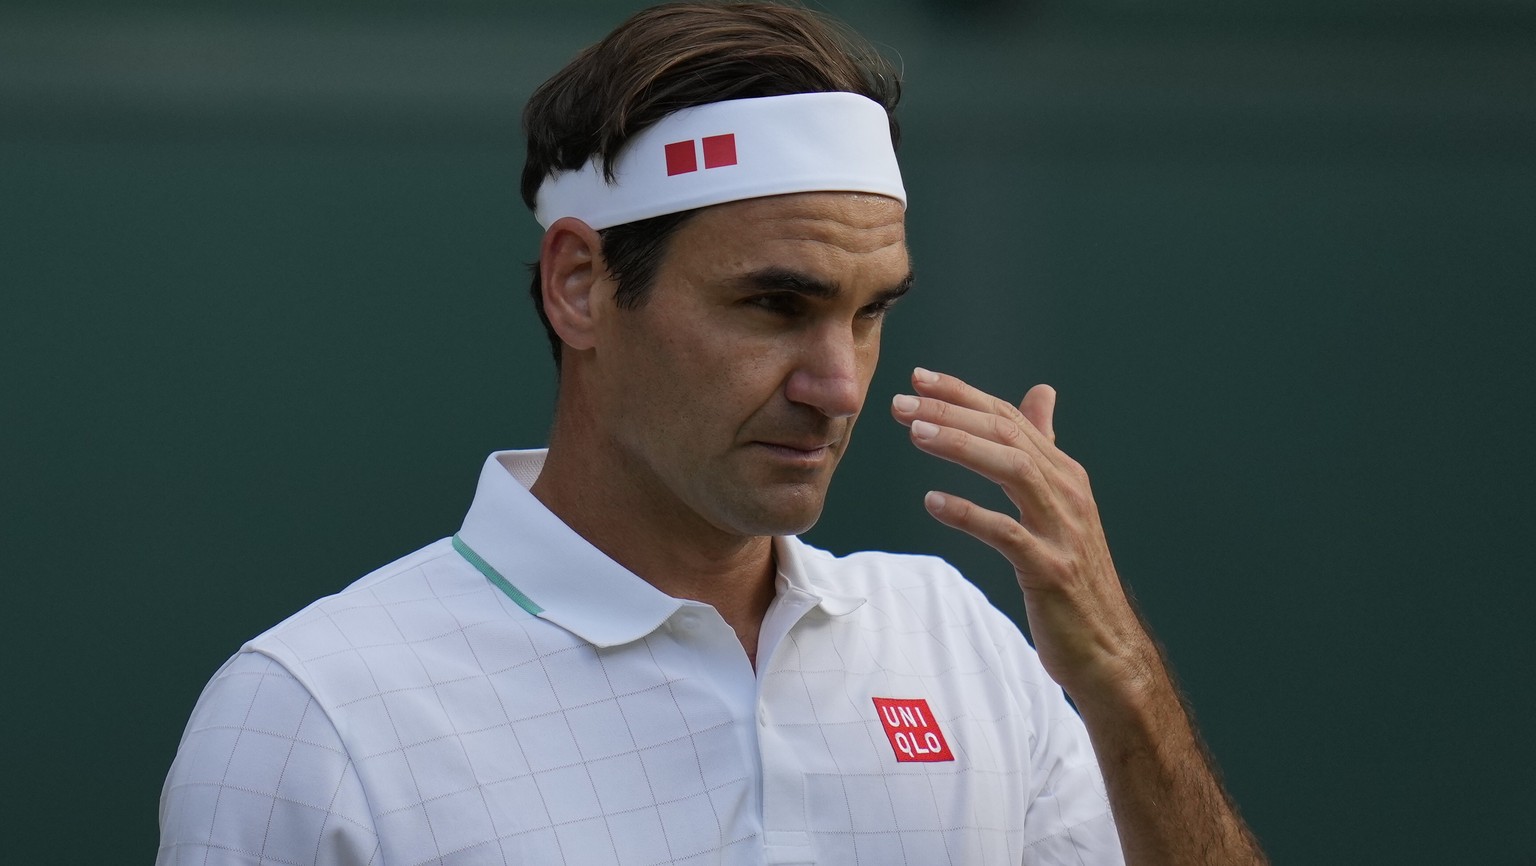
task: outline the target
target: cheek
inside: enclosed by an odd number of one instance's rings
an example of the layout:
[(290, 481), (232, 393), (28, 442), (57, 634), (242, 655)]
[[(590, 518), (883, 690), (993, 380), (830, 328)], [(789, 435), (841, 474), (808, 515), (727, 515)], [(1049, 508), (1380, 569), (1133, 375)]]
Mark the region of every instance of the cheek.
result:
[(663, 432), (660, 436), (681, 447), (688, 440), (697, 441), (705, 431), (731, 430), (750, 415), (761, 367), (750, 350), (738, 343), (693, 332), (660, 336), (648, 350), (626, 359), (633, 365), (624, 373), (632, 391), (619, 398), (633, 408), (634, 415), (647, 418), (652, 428)]
[(678, 377), (692, 380), (699, 393), (713, 394), (718, 399), (733, 403), (761, 403), (767, 394), (771, 394), (797, 350), (792, 340), (783, 337), (761, 338), (724, 327), (702, 329), (674, 342), (669, 348), (669, 354), (676, 365)]
[(695, 411), (709, 414), (720, 426), (734, 428), (739, 427), (772, 405), (781, 385), (780, 364), (770, 348), (742, 342), (719, 353), (712, 353), (707, 361), (702, 361), (695, 375)]

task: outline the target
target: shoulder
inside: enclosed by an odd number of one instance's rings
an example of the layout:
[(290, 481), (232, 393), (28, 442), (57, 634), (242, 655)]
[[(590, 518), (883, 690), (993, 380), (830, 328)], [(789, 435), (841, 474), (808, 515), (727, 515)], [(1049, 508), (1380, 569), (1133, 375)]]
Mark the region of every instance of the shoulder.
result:
[(338, 592), (318, 599), (249, 641), (243, 650), (270, 653), (283, 647), (302, 648), (311, 644), (321, 644), (344, 640), (363, 626), (363, 611), (380, 608), (393, 602), (434, 595), (443, 582), (432, 579), (453, 571), (451, 542), (445, 539), (422, 548), (360, 578)]
[(474, 659), (472, 643), (488, 623), (513, 625), (531, 618), (493, 586), (453, 548), (451, 539), (443, 539), (370, 573), (339, 592), (316, 601), (246, 643), (241, 651), (274, 659), (327, 707), (362, 697), (359, 689), (375, 692), (398, 680), (424, 676), (425, 659), (456, 665)]
[(303, 864), (320, 861), (321, 851), (346, 852), (362, 863), (378, 853), (369, 805), (350, 754), (328, 715), (280, 663), (255, 653), (241, 652), (229, 660), (209, 682), (192, 713), (162, 790), (160, 805), (160, 847), (157, 863), (252, 863), (258, 854), (272, 862)]

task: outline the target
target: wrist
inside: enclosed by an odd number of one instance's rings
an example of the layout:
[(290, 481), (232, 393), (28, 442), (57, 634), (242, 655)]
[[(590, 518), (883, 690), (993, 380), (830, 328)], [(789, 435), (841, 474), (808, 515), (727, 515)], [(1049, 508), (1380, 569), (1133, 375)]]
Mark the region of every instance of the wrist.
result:
[(1135, 639), (1124, 642), (1120, 651), (1062, 686), (1087, 722), (1092, 716), (1119, 719), (1144, 717), (1148, 724), (1172, 711), (1182, 714), (1182, 704), (1159, 647), (1142, 631)]

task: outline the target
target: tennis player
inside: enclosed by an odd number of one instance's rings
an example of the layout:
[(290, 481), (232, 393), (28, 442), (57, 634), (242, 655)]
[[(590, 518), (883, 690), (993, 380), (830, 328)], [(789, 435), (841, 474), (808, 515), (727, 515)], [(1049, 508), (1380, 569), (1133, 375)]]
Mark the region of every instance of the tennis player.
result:
[(898, 78), (865, 43), (813, 12), (774, 4), (677, 4), (640, 11), (546, 82), (529, 101), (523, 194), (544, 231), (532, 294), (553, 346), (560, 386), (547, 448), (490, 454), (460, 530), (313, 604), (249, 642), (216, 673), (195, 708), (162, 794), (160, 864), (249, 864), (1253, 864), (1264, 858), (1218, 782), (1157, 648), (1127, 598), (1111, 561), (1085, 471), (1053, 442), (1054, 391), (1038, 384), (1016, 406), (946, 374), (919, 369), (887, 408), (919, 451), (966, 467), (1000, 486), (1015, 508), (1004, 514), (935, 490), (923, 502), (935, 519), (992, 545), (1016, 570), (1035, 645), (951, 566), (933, 557), (864, 552), (837, 558), (796, 538), (818, 520), (833, 473), (865, 408), (887, 314), (913, 285), (905, 232), (906, 193), (896, 158)]

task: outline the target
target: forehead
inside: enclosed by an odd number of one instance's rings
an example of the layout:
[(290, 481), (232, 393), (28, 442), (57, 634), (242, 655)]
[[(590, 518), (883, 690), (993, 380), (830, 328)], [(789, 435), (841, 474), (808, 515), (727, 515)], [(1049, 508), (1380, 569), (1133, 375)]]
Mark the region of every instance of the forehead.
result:
[(736, 271), (771, 266), (792, 266), (812, 270), (820, 276), (842, 280), (866, 278), (887, 284), (903, 279), (909, 269), (902, 205), (893, 199), (870, 193), (814, 192), (757, 198), (705, 208), (684, 224), (674, 238), (668, 259), (675, 263), (711, 271)]

